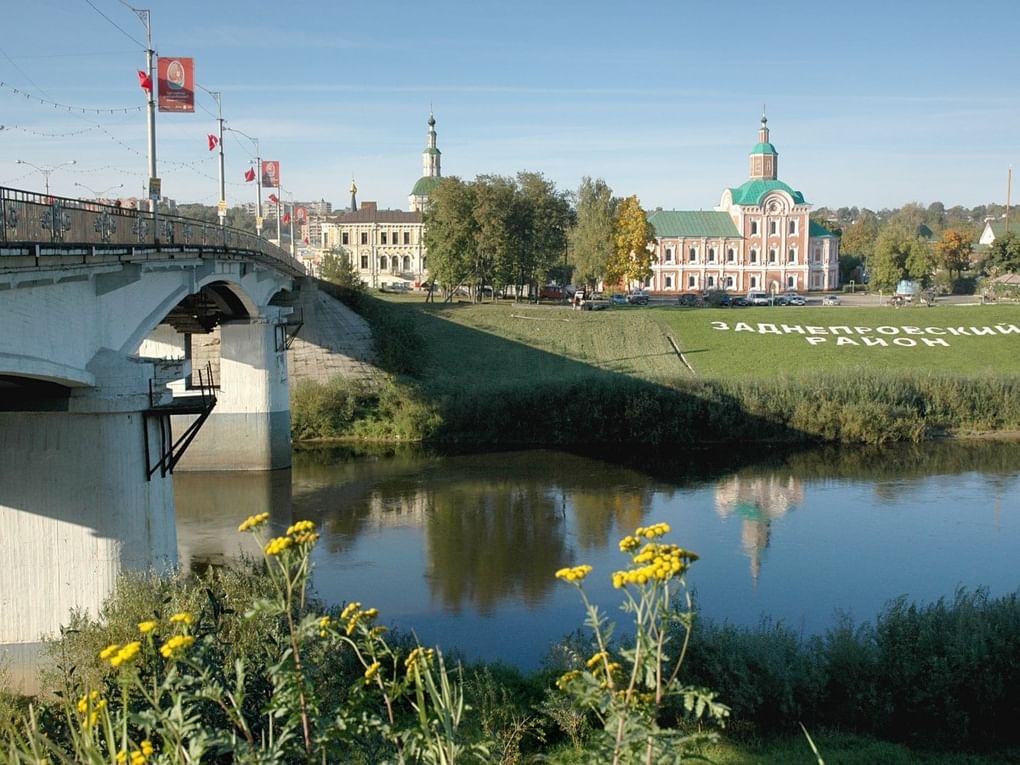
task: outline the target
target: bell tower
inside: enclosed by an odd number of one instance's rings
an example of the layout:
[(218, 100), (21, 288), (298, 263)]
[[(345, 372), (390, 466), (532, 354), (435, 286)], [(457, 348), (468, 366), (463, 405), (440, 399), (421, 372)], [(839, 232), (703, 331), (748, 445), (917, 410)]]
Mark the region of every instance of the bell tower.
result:
[(767, 118), (763, 110), (758, 137), (758, 142), (753, 148), (749, 158), (749, 177), (753, 180), (776, 180), (778, 176), (778, 153), (773, 145), (769, 141), (769, 130), (767, 126)]

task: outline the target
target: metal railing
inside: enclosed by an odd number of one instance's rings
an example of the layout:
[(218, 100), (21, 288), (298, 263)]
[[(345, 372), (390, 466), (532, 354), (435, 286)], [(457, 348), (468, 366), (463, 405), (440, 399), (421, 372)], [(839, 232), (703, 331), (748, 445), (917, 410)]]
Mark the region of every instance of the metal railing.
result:
[(305, 275), (304, 266), (286, 251), (254, 233), (162, 212), (154, 216), (151, 211), (0, 187), (0, 268), (4, 267), (3, 256), (33, 256), (38, 259), (50, 256), (114, 254), (131, 255), (140, 250), (198, 255), (237, 254), (270, 263), (288, 274)]

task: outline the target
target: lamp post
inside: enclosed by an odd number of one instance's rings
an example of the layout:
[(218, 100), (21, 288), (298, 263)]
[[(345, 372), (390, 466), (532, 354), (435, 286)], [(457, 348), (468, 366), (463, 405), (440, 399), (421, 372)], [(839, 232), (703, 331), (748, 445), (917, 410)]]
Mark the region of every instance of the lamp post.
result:
[(45, 186), (45, 192), (48, 197), (50, 192), (49, 181), (49, 175), (56, 170), (66, 166), (75, 165), (77, 160), (72, 160), (53, 166), (45, 167), (41, 167), (33, 163), (18, 159), (16, 163), (28, 166), (39, 172), (44, 176)]
[(254, 168), (257, 192), (256, 219), (256, 231), (258, 236), (261, 236), (263, 220), (262, 205), (262, 175), (259, 139), (252, 137), (237, 129), (229, 127), (224, 127), (225, 130), (239, 134), (253, 143), (256, 155)]
[(125, 187), (123, 183), (112, 186), (100, 191), (97, 191), (89, 186), (75, 181), (74, 186), (83, 188), (93, 194), (94, 198), (98, 199), (113, 190)]

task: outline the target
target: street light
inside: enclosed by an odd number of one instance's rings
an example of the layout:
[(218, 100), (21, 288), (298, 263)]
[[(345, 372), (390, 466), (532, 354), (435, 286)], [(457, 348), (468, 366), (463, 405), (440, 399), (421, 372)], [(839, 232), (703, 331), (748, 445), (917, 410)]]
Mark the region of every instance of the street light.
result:
[(72, 160), (50, 167), (41, 167), (30, 162), (18, 159), (15, 163), (26, 165), (43, 174), (45, 181), (45, 192), (48, 197), (49, 193), (49, 177), (52, 172), (63, 167), (76, 164), (76, 160)]
[(224, 126), (224, 130), (232, 132), (242, 136), (252, 142), (254, 146), (256, 155), (254, 168), (255, 174), (257, 194), (256, 217), (256, 232), (259, 237), (262, 233), (263, 214), (262, 207), (262, 172), (259, 139), (251, 136), (238, 129)]
[(98, 199), (114, 189), (120, 189), (124, 187), (124, 183), (109, 187), (101, 191), (97, 191), (89, 186), (79, 182), (75, 182), (74, 185), (85, 189), (94, 195), (95, 198)]

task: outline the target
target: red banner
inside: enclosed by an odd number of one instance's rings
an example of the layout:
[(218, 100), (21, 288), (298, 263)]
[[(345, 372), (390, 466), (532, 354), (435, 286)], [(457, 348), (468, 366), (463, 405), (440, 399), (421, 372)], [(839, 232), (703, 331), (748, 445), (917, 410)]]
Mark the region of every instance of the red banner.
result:
[(303, 224), (307, 222), (307, 212), (306, 208), (302, 207), (297, 207), (295, 211), (295, 217), (298, 223)]
[(262, 186), (265, 188), (279, 188), (280, 165), (279, 161), (274, 161), (262, 160)]
[(160, 112), (194, 112), (194, 95), (195, 87), (193, 58), (160, 57), (158, 61), (158, 108)]

